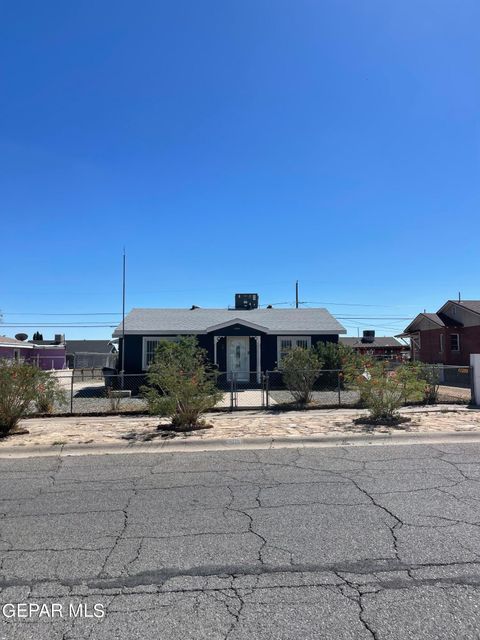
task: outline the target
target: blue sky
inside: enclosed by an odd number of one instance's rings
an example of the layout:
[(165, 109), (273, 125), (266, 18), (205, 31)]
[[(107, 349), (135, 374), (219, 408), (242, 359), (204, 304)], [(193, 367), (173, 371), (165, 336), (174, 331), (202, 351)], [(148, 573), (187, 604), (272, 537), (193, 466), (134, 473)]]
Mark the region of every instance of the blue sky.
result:
[(475, 0), (449, 1), (321, 0), (163, 1), (36, 2), (18, 1), (1, 7), (0, 53), (3, 65), (0, 105), (0, 303), (6, 336), (55, 322), (62, 326), (43, 329), (44, 336), (62, 331), (70, 338), (109, 337), (109, 327), (74, 328), (77, 323), (115, 324), (119, 316), (39, 315), (50, 313), (79, 314), (120, 311), (122, 245), (128, 252), (127, 306), (227, 306), (236, 291), (258, 291), (262, 304), (293, 301), (295, 279), (300, 279), (301, 301), (325, 305), (343, 321), (353, 335), (365, 328), (376, 328), (381, 335), (398, 332), (416, 312), (436, 309), (449, 297), (479, 298), (480, 165), (480, 4)]

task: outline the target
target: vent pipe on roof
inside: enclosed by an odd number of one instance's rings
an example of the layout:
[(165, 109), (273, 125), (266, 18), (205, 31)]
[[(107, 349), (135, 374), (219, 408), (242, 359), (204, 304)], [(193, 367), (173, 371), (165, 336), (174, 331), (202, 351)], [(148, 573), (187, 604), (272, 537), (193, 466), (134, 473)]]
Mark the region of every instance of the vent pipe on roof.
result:
[(191, 310), (199, 309), (200, 307), (196, 305), (192, 305), (190, 309)]
[(458, 295), (458, 301), (460, 304), (461, 300), (461, 293), (459, 290)]

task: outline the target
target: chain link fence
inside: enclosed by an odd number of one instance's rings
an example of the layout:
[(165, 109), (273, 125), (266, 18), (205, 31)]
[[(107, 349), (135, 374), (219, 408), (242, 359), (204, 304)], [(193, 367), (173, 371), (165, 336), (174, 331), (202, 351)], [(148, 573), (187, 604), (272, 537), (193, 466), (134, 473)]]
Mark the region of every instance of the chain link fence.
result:
[[(64, 402), (55, 402), (53, 414), (66, 414), (146, 413), (148, 409), (147, 403), (142, 394), (142, 387), (147, 385), (146, 374), (118, 374), (114, 370), (90, 368), (56, 371), (51, 373), (58, 381), (64, 392)], [(222, 395), (214, 410), (279, 410), (299, 407), (297, 391), (289, 384), (284, 371), (269, 371), (262, 373), (256, 372), (220, 372), (216, 374), (216, 385)], [(354, 382), (346, 382), (342, 370), (322, 370), (315, 372), (307, 386), (312, 385), (307, 404), (309, 408), (358, 407), (360, 402), (360, 393)], [(441, 365), (426, 365), (437, 387), (437, 403), (469, 404), (471, 400), (471, 367), (453, 367)], [(303, 372), (296, 372), (301, 385)]]

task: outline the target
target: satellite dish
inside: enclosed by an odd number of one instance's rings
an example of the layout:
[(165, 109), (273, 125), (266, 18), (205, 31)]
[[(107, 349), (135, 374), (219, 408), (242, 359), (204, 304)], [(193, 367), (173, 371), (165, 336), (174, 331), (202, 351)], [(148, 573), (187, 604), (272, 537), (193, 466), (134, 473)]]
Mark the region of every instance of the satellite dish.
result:
[(28, 334), (22, 333), (18, 333), (15, 335), (15, 339), (20, 340), (18, 341), (23, 341), (27, 340), (28, 336)]

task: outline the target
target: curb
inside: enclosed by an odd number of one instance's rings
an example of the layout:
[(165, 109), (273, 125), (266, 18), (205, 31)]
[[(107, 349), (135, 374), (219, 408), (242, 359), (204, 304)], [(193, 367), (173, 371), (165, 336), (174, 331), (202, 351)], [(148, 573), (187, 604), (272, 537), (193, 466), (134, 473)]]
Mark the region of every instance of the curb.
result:
[(122, 444), (108, 444), (48, 446), (44, 445), (24, 447), (18, 446), (4, 447), (0, 448), (0, 458), (18, 458), (60, 456), (78, 456), (184, 452), (250, 449), (272, 449), (305, 447), (374, 446), (449, 443), (455, 444), (468, 443), (480, 443), (480, 431), (445, 431), (443, 432), (379, 433), (353, 434), (349, 436), (341, 435), (258, 437), (213, 439), (207, 441), (186, 439), (177, 441), (169, 440)]

